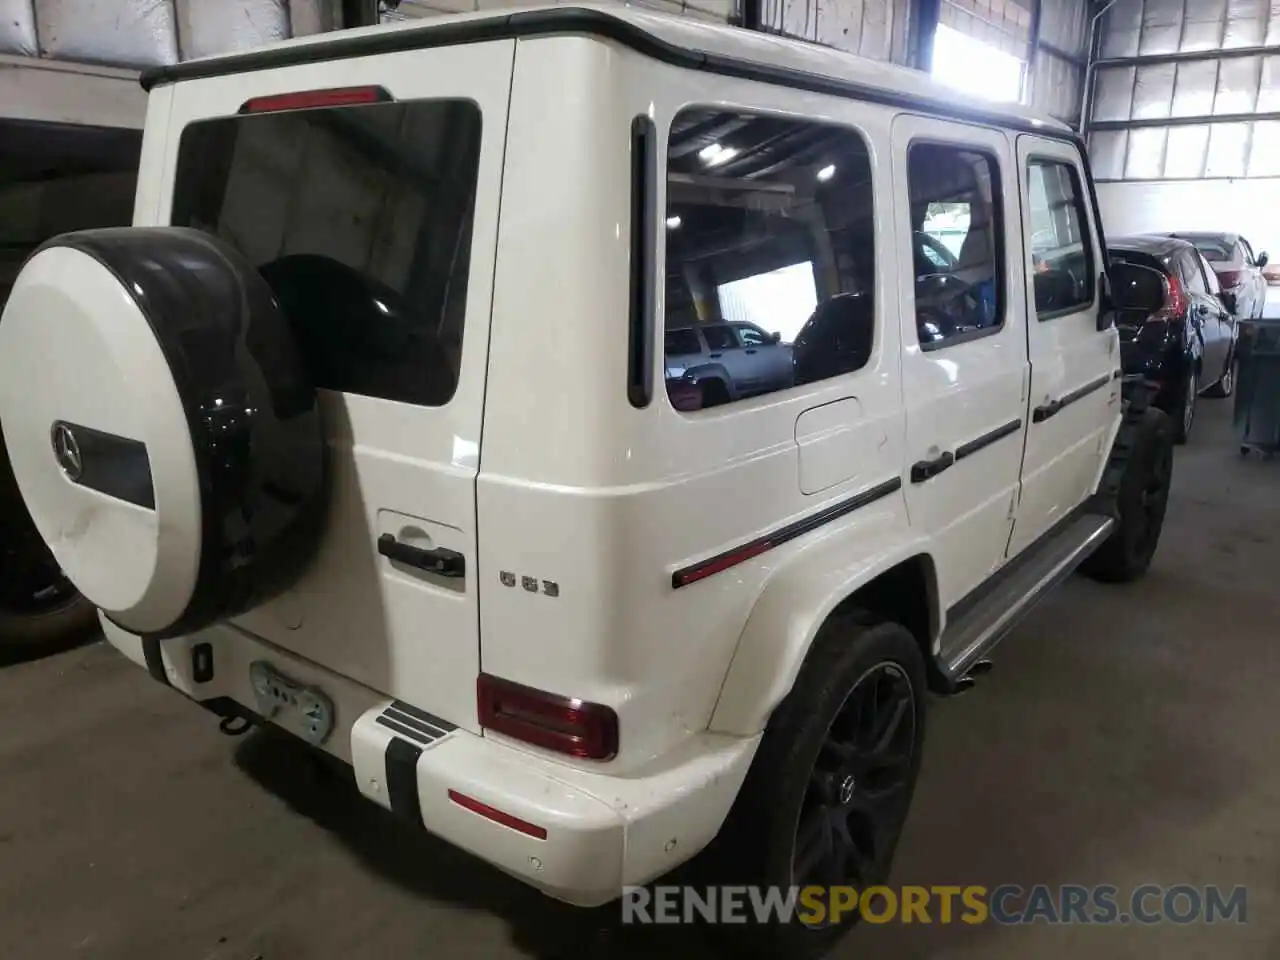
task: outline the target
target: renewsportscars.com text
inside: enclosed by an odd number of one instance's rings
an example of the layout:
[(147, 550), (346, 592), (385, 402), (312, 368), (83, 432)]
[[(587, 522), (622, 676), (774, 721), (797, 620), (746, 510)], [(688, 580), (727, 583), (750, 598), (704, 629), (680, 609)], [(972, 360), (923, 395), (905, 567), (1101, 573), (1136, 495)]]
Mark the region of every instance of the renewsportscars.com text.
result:
[(1124, 892), (1112, 885), (1039, 885), (1028, 887), (1010, 884), (992, 887), (951, 885), (853, 888), (845, 886), (770, 887), (726, 886), (701, 888), (677, 886), (625, 887), (621, 903), (623, 923), (642, 924), (799, 922), (816, 926), (840, 921), (856, 914), (866, 923), (949, 924), (1035, 924), (1063, 925), (1247, 923), (1247, 888), (1233, 887), (1145, 884)]

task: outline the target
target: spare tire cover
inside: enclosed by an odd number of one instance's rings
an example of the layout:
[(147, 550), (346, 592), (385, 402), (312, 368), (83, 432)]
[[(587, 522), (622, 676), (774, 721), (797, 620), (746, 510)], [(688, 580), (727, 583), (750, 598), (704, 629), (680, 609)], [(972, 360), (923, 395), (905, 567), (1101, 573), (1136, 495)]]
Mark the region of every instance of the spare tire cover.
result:
[(0, 423), (18, 484), (35, 524), (71, 582), (118, 625), (137, 634), (162, 637), (186, 633), (239, 614), (290, 587), (315, 551), (325, 510), (325, 448), (315, 389), (268, 284), (232, 247), (207, 234), (181, 227), (90, 230), (57, 237), (44, 245), (24, 264), (0, 318)]

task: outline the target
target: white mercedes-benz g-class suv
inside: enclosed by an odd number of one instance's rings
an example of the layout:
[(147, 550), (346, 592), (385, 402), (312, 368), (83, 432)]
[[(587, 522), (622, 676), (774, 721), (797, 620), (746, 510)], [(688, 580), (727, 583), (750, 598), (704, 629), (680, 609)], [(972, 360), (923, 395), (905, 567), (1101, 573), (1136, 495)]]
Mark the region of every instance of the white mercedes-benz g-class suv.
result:
[[(957, 99), (922, 75), (802, 43), (618, 7), (504, 11), (343, 33), (159, 69), (145, 80), (151, 90), (134, 227), (61, 235), (26, 262), (0, 321), (0, 423), (29, 512), (69, 579), (100, 608), (107, 639), (154, 677), (239, 725), (272, 721), (349, 764), (366, 797), (558, 898), (590, 906), (663, 874), (713, 843), (705, 862), (731, 866), (735, 883), (867, 885), (885, 879), (921, 762), (927, 693), (961, 689), (1019, 615), (1074, 568), (1125, 581), (1147, 569), (1161, 529), (1172, 465), (1169, 423), (1121, 380), (1114, 316), (1142, 278), (1110, 279), (1088, 164), (1078, 138), (1058, 123)], [(791, 356), (792, 372), (749, 389), (663, 363), (664, 331), (701, 326), (769, 331)], [(818, 951), (840, 930), (772, 927), (787, 949)]]

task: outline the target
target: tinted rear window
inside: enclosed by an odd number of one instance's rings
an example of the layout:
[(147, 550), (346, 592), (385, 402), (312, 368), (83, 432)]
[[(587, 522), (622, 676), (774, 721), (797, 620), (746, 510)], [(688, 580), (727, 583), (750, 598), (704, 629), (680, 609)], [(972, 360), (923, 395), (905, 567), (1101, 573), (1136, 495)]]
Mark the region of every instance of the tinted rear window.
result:
[(1232, 245), (1206, 238), (1197, 238), (1192, 241), (1195, 247), (1211, 262), (1228, 262), (1232, 260)]
[(472, 223), (480, 150), (481, 116), (473, 102), (441, 100), (302, 110), (215, 119), (189, 124), (181, 138), (171, 223), (211, 232), (235, 246), (272, 285), (319, 386), (332, 390), (425, 405), (444, 405), (455, 392), (462, 345)]

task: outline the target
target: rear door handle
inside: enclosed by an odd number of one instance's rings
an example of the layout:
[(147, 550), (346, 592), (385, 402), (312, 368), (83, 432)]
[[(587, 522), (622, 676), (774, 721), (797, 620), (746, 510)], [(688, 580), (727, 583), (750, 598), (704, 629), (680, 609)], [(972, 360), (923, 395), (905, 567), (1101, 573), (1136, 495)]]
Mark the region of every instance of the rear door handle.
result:
[(1033, 411), (1032, 419), (1034, 423), (1040, 423), (1052, 417), (1062, 409), (1063, 404), (1057, 400), (1053, 400), (1043, 405), (1036, 407)]
[(444, 548), (426, 549), (399, 542), (393, 534), (385, 533), (378, 537), (378, 553), (391, 560), (448, 578), (462, 578), (465, 572), (465, 562), (463, 554)]
[(949, 468), (954, 464), (955, 460), (954, 454), (950, 452), (944, 452), (938, 458), (918, 462), (911, 467), (911, 482), (916, 483), (922, 483), (935, 477)]
[(744, 351), (747, 355), (754, 355), (757, 353), (757, 349), (751, 348)]
[(722, 353), (718, 352), (709, 353), (709, 357), (713, 359), (718, 359), (722, 357)]

